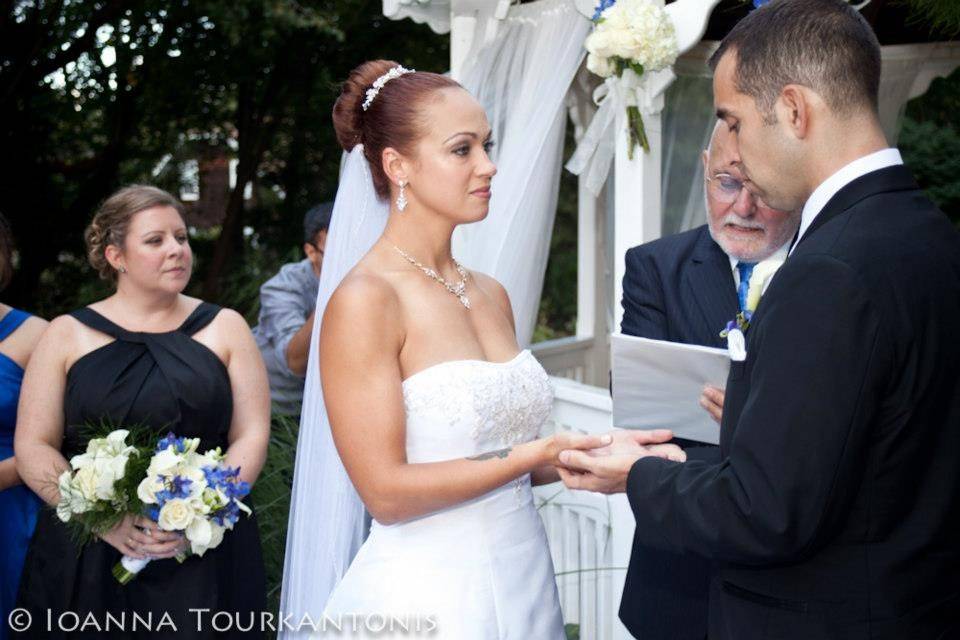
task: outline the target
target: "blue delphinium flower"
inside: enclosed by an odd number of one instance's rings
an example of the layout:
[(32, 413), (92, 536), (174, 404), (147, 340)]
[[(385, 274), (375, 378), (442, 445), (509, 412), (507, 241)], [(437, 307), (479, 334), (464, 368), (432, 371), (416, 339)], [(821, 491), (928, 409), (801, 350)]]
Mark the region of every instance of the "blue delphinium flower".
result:
[(617, 0), (599, 0), (599, 3), (596, 8), (592, 20), (595, 22), (599, 20), (604, 10), (614, 5)]
[(166, 485), (164, 489), (155, 493), (159, 505), (162, 506), (169, 500), (178, 498), (181, 499), (189, 497), (190, 493), (190, 486), (193, 481), (181, 476), (174, 476)]
[(157, 453), (162, 452), (172, 445), (176, 451), (181, 440), (174, 433), (170, 432), (158, 442), (155, 451)]

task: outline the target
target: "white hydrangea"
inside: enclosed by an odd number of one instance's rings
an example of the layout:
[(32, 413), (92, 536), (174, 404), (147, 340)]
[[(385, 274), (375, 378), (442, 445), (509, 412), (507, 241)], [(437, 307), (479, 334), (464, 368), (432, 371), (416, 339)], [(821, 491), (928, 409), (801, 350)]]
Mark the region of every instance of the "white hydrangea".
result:
[(674, 25), (664, 9), (655, 5), (649, 0), (618, 0), (618, 2), (604, 11), (600, 20), (584, 44), (589, 54), (587, 63), (590, 70), (603, 78), (612, 75), (615, 69), (613, 58), (619, 58), (642, 65), (645, 71), (656, 71), (670, 66), (675, 62), (678, 52)]

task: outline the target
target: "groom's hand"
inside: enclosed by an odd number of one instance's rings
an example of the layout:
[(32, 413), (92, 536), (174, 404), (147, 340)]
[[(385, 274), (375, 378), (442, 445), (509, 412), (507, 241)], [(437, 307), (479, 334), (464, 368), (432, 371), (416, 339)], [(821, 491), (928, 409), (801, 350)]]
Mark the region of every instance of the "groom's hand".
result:
[[(659, 456), (680, 461), (685, 460), (685, 455), (681, 449), (675, 445), (666, 444), (673, 436), (672, 431), (665, 429), (646, 430), (628, 429), (614, 429), (607, 434), (612, 439), (609, 445), (589, 450), (589, 454), (595, 456), (606, 456), (616, 454), (643, 454), (645, 449), (655, 451)], [(684, 456), (680, 460), (678, 456)]]
[(663, 444), (673, 436), (669, 430), (642, 431), (636, 430), (617, 430), (610, 433), (613, 440), (609, 445), (589, 451), (577, 451), (569, 450), (561, 453), (560, 460), (563, 466), (557, 468), (560, 476), (567, 488), (593, 491), (607, 494), (625, 491), (627, 476), (634, 463), (642, 457), (655, 456), (682, 462), (687, 458), (684, 453), (677, 445)]

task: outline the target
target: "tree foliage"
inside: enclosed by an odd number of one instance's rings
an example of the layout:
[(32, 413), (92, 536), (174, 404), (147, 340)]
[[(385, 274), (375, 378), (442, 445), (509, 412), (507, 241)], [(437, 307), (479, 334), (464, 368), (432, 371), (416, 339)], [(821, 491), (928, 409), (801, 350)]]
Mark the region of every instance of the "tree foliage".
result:
[(908, 104), (898, 144), (906, 163), (915, 176), (919, 184), (931, 199), (960, 227), (960, 122), (957, 115), (960, 111), (960, 68), (947, 77), (934, 80), (928, 91)]
[[(338, 83), (357, 64), (372, 57), (391, 57), (413, 67), (443, 71), (447, 58), (447, 39), (409, 21), (393, 22), (382, 18), (380, 1), (202, 0), (123, 2), (119, 0), (22, 0), (8, 3), (0, 15), (0, 144), (0, 208), (10, 220), (19, 248), (18, 274), (5, 299), (50, 316), (105, 292), (83, 257), (82, 232), (97, 204), (122, 184), (146, 181), (176, 191), (181, 180), (180, 163), (212, 149), (230, 147), (237, 160), (237, 181), (226, 204), (222, 226), (193, 238), (198, 260), (192, 290), (210, 299), (229, 302), (232, 284), (249, 282), (244, 265), (270, 270), (298, 244), (301, 215), (311, 204), (333, 197), (340, 155), (329, 118)], [(254, 207), (243, 198), (246, 183), (254, 185)]]

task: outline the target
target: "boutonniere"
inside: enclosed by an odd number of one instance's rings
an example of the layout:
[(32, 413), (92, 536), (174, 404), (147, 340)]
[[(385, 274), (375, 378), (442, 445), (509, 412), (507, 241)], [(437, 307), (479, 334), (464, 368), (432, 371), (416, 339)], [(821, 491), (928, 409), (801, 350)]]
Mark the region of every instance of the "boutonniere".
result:
[(765, 292), (777, 270), (783, 265), (785, 259), (777, 258), (771, 258), (758, 263), (754, 268), (750, 278), (746, 300), (746, 307), (738, 313), (734, 319), (728, 322), (724, 329), (719, 333), (720, 337), (727, 339), (730, 358), (735, 361), (742, 361), (746, 359), (745, 333), (750, 326), (750, 322), (762, 296)]

